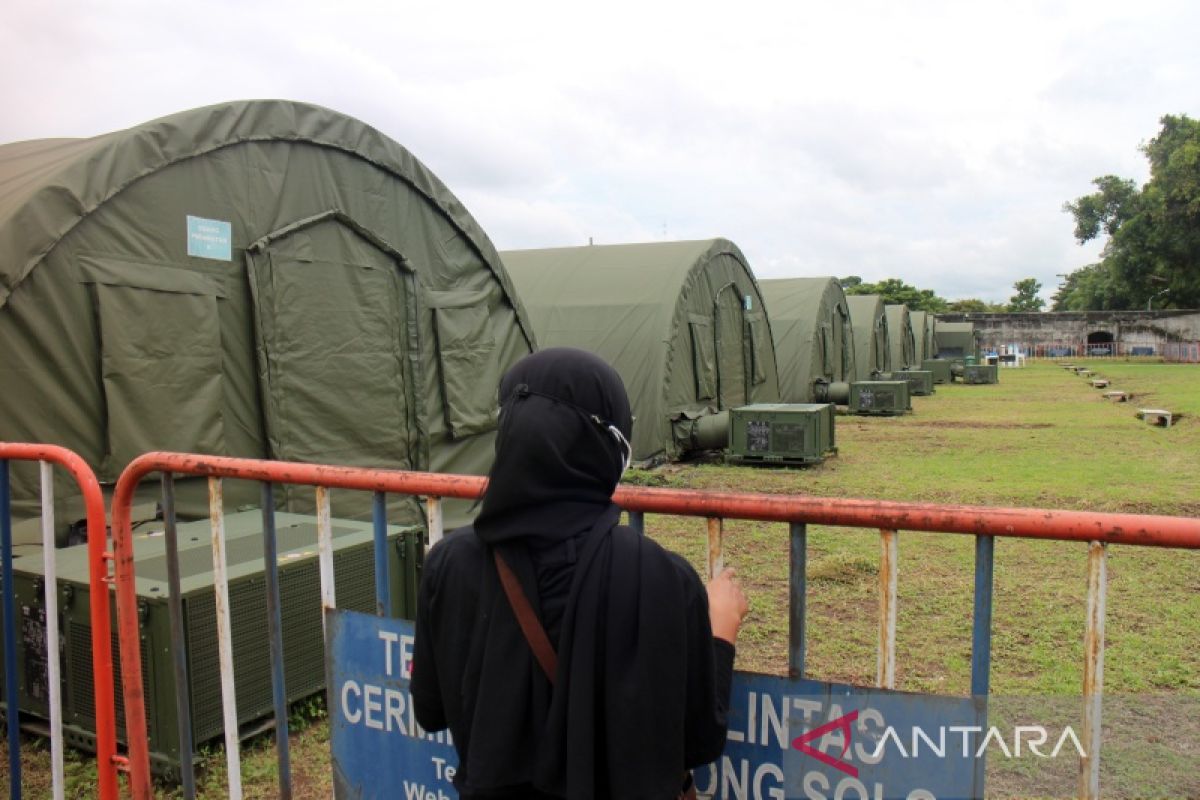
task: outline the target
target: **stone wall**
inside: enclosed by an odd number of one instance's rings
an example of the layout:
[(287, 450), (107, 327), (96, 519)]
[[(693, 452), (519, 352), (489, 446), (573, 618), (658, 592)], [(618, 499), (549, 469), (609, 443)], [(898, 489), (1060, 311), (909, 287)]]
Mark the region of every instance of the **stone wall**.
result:
[(1024, 349), (1063, 346), (1081, 347), (1091, 344), (1116, 343), (1120, 352), (1127, 352), (1134, 347), (1153, 347), (1158, 351), (1165, 342), (1200, 342), (1200, 310), (1164, 310), (1160, 311), (1118, 311), (999, 313), (962, 313), (940, 314), (935, 318), (940, 322), (974, 322), (981, 348), (985, 351), (1016, 344)]

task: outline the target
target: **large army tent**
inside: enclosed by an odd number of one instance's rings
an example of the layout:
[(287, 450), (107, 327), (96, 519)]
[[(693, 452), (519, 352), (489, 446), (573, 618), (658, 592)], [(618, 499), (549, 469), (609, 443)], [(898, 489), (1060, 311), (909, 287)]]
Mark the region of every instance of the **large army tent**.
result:
[(853, 333), (845, 294), (838, 281), (830, 276), (813, 278), (765, 279), (760, 282), (772, 331), (779, 371), (780, 392), (784, 403), (809, 403), (817, 400), (814, 390), (815, 382), (821, 379), (829, 383), (854, 381), (854, 356)]
[(910, 310), (910, 316), (911, 324), (916, 346), (915, 357), (915, 363), (918, 368), (925, 359), (933, 358), (934, 351), (933, 338), (933, 315), (924, 311)]
[(909, 310), (906, 305), (901, 304), (885, 305), (890, 351), (890, 369), (896, 371), (917, 367), (921, 364), (916, 355), (916, 340)]
[[(284, 101), (245, 101), (192, 110), (95, 138), (27, 141), (0, 148), (0, 439), (54, 443), (77, 450), (108, 483), (138, 454), (153, 449), (483, 474), (492, 460), (496, 388), (501, 371), (533, 348), (532, 334), (491, 241), (448, 189), (405, 148), (363, 123), (323, 108)], [(13, 477), (18, 510), (32, 511), (36, 472), (22, 469)]]
[(854, 338), (855, 362), (855, 380), (862, 381), (872, 380), (873, 373), (890, 371), (890, 344), (885, 307), (880, 295), (847, 295), (847, 303), (850, 313)]
[(780, 402), (775, 353), (761, 293), (741, 251), (726, 239), (508, 251), (501, 256), (533, 321), (539, 347), (572, 346), (594, 352), (616, 368), (625, 383), (636, 419), (632, 444), (635, 459), (642, 463), (676, 457), (686, 450), (691, 420), (752, 402)]

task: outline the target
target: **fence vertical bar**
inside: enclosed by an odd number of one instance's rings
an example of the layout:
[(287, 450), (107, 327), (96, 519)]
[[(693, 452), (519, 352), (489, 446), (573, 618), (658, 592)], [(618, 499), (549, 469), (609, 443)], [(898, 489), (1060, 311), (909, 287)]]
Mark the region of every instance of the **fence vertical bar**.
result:
[(1080, 759), (1078, 795), (1089, 800), (1100, 797), (1100, 760), (1103, 686), (1103, 664), (1107, 582), (1106, 565), (1106, 544), (1093, 540), (1089, 543), (1088, 560), (1088, 573), (1087, 622), (1084, 641), (1083, 728), (1082, 744), (1083, 754)]
[(710, 579), (720, 574), (724, 567), (723, 552), (723, 517), (708, 517), (707, 522), (708, 543), (707, 550), (707, 559), (708, 575)]
[(442, 539), (444, 535), (444, 522), (443, 505), (440, 497), (431, 496), (426, 498), (427, 515), (428, 523), (428, 541), (430, 548)]
[(328, 638), (324, 611), (336, 607), (335, 578), (333, 554), (332, 531), (329, 489), (324, 486), (317, 486), (315, 492), (318, 539), (318, 553), (322, 606), (323, 610), (322, 619), (323, 639), (327, 644)]
[[(978, 725), (985, 729), (987, 725), (987, 709), (990, 686), (990, 670), (993, 588), (994, 537), (978, 535), (975, 542), (975, 565), (972, 652), (971, 692), (979, 718)], [(985, 794), (986, 766), (986, 753), (975, 759), (974, 770), (975, 797), (982, 798)]]
[(21, 770), (19, 740), (19, 709), (17, 692), (16, 648), (14, 595), (12, 557), (12, 534), (10, 498), (10, 466), (8, 460), (0, 460), (0, 563), (0, 579), (3, 597), (4, 652), (6, 719), (8, 745), (10, 796), (16, 800), (21, 799)]
[(789, 524), (790, 544), (789, 571), (789, 678), (798, 679), (803, 677), (805, 671), (806, 649), (806, 580), (807, 546), (807, 527), (805, 523), (793, 522)]
[(644, 535), (645, 531), (645, 516), (643, 512), (627, 511), (629, 526), (634, 529), (637, 533)]
[[(161, 475), (162, 505), (167, 562), (168, 604), (173, 671), (176, 687), (189, 687), (189, 682), (184, 635), (184, 625), (181, 592), (181, 577), (178, 556), (178, 538), (173, 474), (165, 470)], [(181, 776), (185, 800), (194, 800), (196, 793), (193, 756), (194, 745), (192, 735), (191, 710), (187, 691), (179, 690), (175, 694), (180, 751)]]
[(876, 685), (881, 688), (895, 689), (897, 593), (898, 575), (898, 532), (892, 529), (881, 529), (881, 554), (879, 598), (879, 640), (878, 644)]
[[(41, 526), (43, 550), (44, 580), (44, 605), (46, 617), (46, 642), (53, 643), (59, 642), (54, 507), (53, 472), (52, 465), (45, 461), (39, 461), (41, 497)], [(47, 646), (47, 673), (48, 693), (51, 722), (52, 789), (54, 800), (64, 800), (64, 763), (62, 717), (62, 690), (59, 648), (55, 646)]]
[(986, 697), (989, 692), (992, 614), (994, 538), (990, 536), (976, 536), (974, 601), (972, 643), (971, 694), (976, 697)]
[(272, 676), (272, 695), (275, 720), (276, 746), (281, 800), (292, 800), (292, 784), (290, 768), (288, 712), (286, 696), (281, 605), (278, 569), (278, 550), (274, 511), (275, 507), (273, 484), (267, 481), (260, 483), (263, 527), (263, 545), (265, 574), (267, 594), (269, 645)]
[(389, 578), (388, 571), (388, 561), (386, 551), (387, 532), (386, 509), (386, 493), (377, 490), (373, 495), (373, 522), (376, 596), (376, 612), (378, 616), (384, 617), (389, 616), (391, 611)]
[(223, 717), (226, 751), (228, 790), (230, 800), (239, 800), (243, 797), (240, 770), (240, 749), (236, 703), (236, 689), (231, 636), (231, 611), (229, 603), (225, 528), (222, 478), (210, 477), (208, 481), (215, 593), (222, 694)]

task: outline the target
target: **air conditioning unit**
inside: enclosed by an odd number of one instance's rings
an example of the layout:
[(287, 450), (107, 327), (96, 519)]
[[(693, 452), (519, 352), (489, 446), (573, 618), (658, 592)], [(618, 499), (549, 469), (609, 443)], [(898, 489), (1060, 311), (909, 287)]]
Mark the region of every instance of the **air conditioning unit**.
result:
[(998, 383), (999, 370), (998, 365), (994, 364), (987, 365), (979, 364), (968, 364), (963, 367), (963, 371), (962, 380), (964, 384), (972, 384), (977, 385)]
[(836, 453), (835, 438), (835, 406), (831, 404), (757, 404), (731, 409), (730, 424), (729, 446), (726, 459), (733, 463), (768, 465), (805, 465), (821, 463), (827, 455)]
[(950, 361), (945, 359), (927, 359), (922, 362), (921, 369), (924, 371), (929, 371), (932, 375), (933, 384), (947, 384), (952, 382), (952, 365)]
[(925, 370), (903, 370), (885, 374), (881, 377), (887, 380), (906, 381), (909, 386), (909, 396), (927, 396), (934, 393), (934, 387), (933, 372)]
[(899, 415), (912, 410), (907, 381), (876, 380), (855, 382), (850, 385), (850, 402), (848, 408), (850, 413), (861, 415)]
[[(225, 519), (237, 709), (243, 737), (255, 733), (273, 713), (261, 510), (229, 514)], [(135, 536), (134, 554), (146, 713), (152, 768), (158, 774), (178, 780), (181, 751), (169, 622), (166, 547), (161, 532)], [(287, 697), (291, 702), (318, 692), (324, 688), (324, 659), (316, 528), (312, 517), (277, 512), (277, 543)], [(196, 747), (224, 734), (209, 521), (178, 525), (179, 559), (193, 742)], [(59, 549), (57, 561), (64, 734), (69, 744), (94, 752), (95, 727), (87, 546)], [(22, 622), (17, 649), (20, 707), (30, 717), (49, 719), (42, 559), (40, 555), (14, 559), (14, 592)], [(368, 612), (375, 611), (373, 534), (371, 522), (333, 521), (335, 586), (338, 606)], [(389, 526), (388, 545), (391, 609), (395, 616), (415, 617), (416, 594), (423, 551), (423, 529)], [(118, 740), (126, 743), (120, 660), (114, 611), (113, 644)]]

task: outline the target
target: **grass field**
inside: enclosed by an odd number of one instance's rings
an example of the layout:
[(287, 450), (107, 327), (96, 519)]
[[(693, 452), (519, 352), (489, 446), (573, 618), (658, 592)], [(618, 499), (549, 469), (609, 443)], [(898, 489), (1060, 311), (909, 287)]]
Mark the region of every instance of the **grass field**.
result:
[[(711, 464), (673, 465), (654, 472), (632, 472), (629, 480), (647, 485), (945, 503), (1200, 516), (1195, 477), (1200, 474), (1200, 367), (1099, 360), (1087, 363), (1135, 397), (1131, 403), (1111, 403), (1082, 379), (1046, 361), (1002, 372), (1000, 386), (941, 386), (934, 396), (914, 399), (915, 413), (901, 418), (837, 418), (838, 455), (817, 468), (801, 470), (759, 470)], [(996, 545), (992, 693), (1006, 696), (1078, 698), (1082, 680), (1086, 546), (1079, 544), (1001, 539)], [(1104, 680), (1106, 695), (1131, 697), (1166, 696), (1168, 703), (1195, 703), (1200, 694), (1200, 553), (1115, 546), (1109, 548), (1109, 587)], [(900, 533), (897, 688), (960, 695), (969, 693), (974, 541), (966, 535)], [(815, 678), (870, 684), (874, 681), (880, 541), (876, 531), (810, 526), (808, 573), (808, 673)], [(751, 613), (739, 644), (738, 669), (775, 673), (786, 670), (788, 541), (785, 525), (735, 522), (726, 524), (726, 562), (737, 567), (751, 597)], [(292, 758), (298, 797), (329, 797), (327, 726), (312, 705), (294, 721)], [(1175, 774), (1152, 774), (1114, 749), (1104, 764), (1106, 794), (1194, 796), (1200, 789), (1186, 761)], [(702, 566), (705, 548), (704, 521), (650, 516), (647, 533)], [(248, 797), (275, 795), (274, 750), (269, 736), (246, 745), (243, 768)], [(25, 749), (31, 798), (48, 791), (47, 750), (30, 738)], [(201, 773), (202, 797), (224, 797), (223, 756), (210, 754)], [(92, 767), (74, 755), (69, 766), (73, 797), (91, 797)], [(1171, 429), (1152, 428), (1134, 417), (1137, 407), (1165, 407), (1179, 416)], [(1028, 793), (1019, 775), (989, 773), (989, 790), (999, 796)]]

